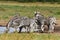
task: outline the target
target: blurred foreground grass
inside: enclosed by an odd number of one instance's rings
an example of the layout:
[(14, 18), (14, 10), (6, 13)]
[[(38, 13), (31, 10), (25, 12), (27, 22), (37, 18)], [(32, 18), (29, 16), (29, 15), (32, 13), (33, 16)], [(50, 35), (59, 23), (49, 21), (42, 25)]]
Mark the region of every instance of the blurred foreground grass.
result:
[(60, 40), (60, 35), (57, 33), (52, 34), (54, 33), (47, 34), (49, 33), (12, 33), (10, 34), (4, 34), (0, 35), (0, 40)]

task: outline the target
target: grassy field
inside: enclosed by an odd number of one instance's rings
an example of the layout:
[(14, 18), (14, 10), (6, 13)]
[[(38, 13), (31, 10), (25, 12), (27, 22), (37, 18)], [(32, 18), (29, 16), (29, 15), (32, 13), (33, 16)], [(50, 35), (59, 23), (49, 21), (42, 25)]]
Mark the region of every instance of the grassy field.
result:
[[(18, 13), (22, 16), (29, 16), (27, 17), (32, 18), (34, 15), (34, 11), (37, 11), (35, 10), (42, 12), (40, 13), (47, 17), (52, 15), (56, 17), (58, 19), (60, 19), (60, 4), (55, 4), (41, 3), (25, 3), (11, 2), (0, 2), (0, 24), (7, 24), (6, 23), (7, 22), (17, 13)], [(21, 34), (16, 33), (13, 33), (9, 34), (1, 34), (0, 36), (0, 40), (60, 40), (60, 34), (58, 33), (50, 33), (52, 34), (46, 33), (41, 33), (43, 34), (39, 33), (19, 33)], [(4, 23), (4, 22), (5, 22), (5, 23)]]
[(52, 34), (54, 33), (48, 34), (50, 33), (12, 33), (10, 34), (4, 34), (0, 35), (0, 40), (60, 40), (60, 35), (58, 33)]
[[(6, 25), (7, 22), (17, 13), (19, 13), (21, 17), (22, 16), (29, 16), (27, 17), (32, 18), (34, 16), (34, 12), (37, 11), (42, 12), (40, 13), (47, 17), (52, 15), (56, 17), (58, 19), (60, 19), (60, 4), (49, 4), (45, 3), (47, 4), (39, 3), (7, 3), (1, 2), (0, 5), (0, 25), (3, 25), (1, 24)], [(19, 4), (20, 4), (20, 5), (19, 6)]]
[(47, 4), (39, 3), (19, 3), (15, 2), (17, 3), (11, 2), (13, 3), (7, 2), (8, 3), (4, 2), (0, 2), (0, 20), (8, 20), (17, 13), (18, 13), (22, 16), (27, 16), (31, 18), (34, 16), (34, 11), (37, 11), (35, 10), (42, 12), (40, 13), (47, 17), (51, 15), (52, 15), (59, 19), (60, 17), (60, 4), (49, 4), (45, 3)]

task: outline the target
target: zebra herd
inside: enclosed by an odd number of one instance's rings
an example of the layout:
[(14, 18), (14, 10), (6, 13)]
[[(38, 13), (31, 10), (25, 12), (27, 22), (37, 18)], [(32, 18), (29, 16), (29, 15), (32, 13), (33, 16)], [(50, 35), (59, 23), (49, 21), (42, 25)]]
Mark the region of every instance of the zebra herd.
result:
[(48, 32), (54, 32), (54, 28), (56, 27), (54, 27), (56, 24), (56, 18), (54, 16), (50, 16), (47, 18), (43, 16), (45, 15), (43, 15), (39, 12), (34, 12), (34, 17), (33, 18), (29, 18), (26, 16), (22, 17), (21, 18), (19, 14), (17, 14), (10, 20), (9, 21), (6, 26), (7, 30), (5, 31), (8, 32), (10, 27), (16, 28), (15, 29), (16, 32), (18, 27), (19, 29), (19, 34), (21, 32), (22, 28), (25, 28), (27, 30), (24, 32), (44, 32), (45, 30), (44, 31), (45, 27), (45, 24), (48, 28)]

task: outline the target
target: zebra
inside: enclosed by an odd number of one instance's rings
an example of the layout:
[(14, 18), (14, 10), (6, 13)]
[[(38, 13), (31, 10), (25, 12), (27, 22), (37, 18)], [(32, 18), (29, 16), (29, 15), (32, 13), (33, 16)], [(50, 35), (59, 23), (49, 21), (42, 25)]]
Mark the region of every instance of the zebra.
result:
[(9, 21), (6, 26), (7, 30), (5, 31), (8, 32), (10, 28), (11, 27), (15, 28), (15, 30), (16, 32), (18, 27), (19, 29), (19, 34), (21, 32), (22, 28), (25, 28), (27, 30), (24, 32), (30, 32), (31, 29), (31, 33), (34, 29), (34, 27), (33, 26), (35, 22), (35, 20), (27, 17), (27, 16), (20, 17), (20, 15), (16, 15), (10, 20)]
[(56, 18), (53, 16), (49, 16), (47, 20), (48, 20), (48, 32), (54, 32), (55, 27), (56, 23)]
[(43, 26), (47, 25), (48, 26), (48, 30), (49, 32), (53, 32), (55, 27), (54, 27), (56, 24), (56, 18), (54, 16), (50, 16), (47, 18), (43, 16), (40, 12), (35, 12), (35, 16), (36, 22), (38, 26), (38, 28), (39, 30), (37, 31), (41, 30), (41, 32), (44, 32), (45, 27)]
[(35, 12), (35, 19), (38, 26), (38, 32), (44, 32), (44, 27), (45, 19), (43, 15), (39, 12)]
[(32, 18), (24, 17), (24, 19), (22, 19), (20, 25), (19, 26), (19, 30), (20, 28), (19, 32), (19, 34), (24, 26), (25, 28), (27, 33), (28, 32), (34, 32), (36, 28), (37, 23), (36, 25), (35, 20), (35, 18)]

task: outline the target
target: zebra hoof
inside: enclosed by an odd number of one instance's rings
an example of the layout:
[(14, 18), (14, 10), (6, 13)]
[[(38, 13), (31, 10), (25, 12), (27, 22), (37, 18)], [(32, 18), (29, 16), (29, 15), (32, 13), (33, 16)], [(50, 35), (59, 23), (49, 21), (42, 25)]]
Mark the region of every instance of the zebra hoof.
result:
[(48, 33), (54, 33), (54, 31), (48, 31)]

